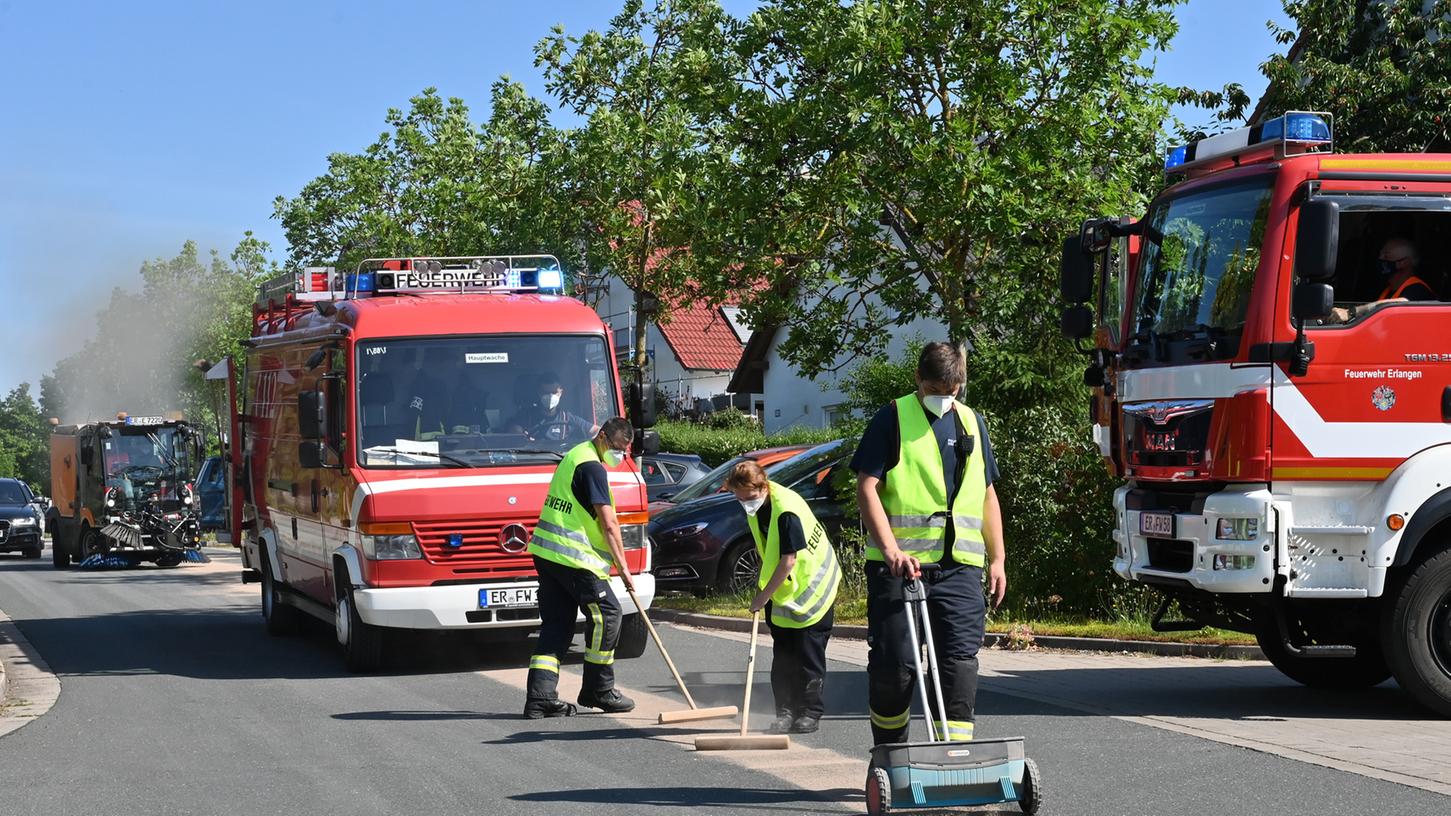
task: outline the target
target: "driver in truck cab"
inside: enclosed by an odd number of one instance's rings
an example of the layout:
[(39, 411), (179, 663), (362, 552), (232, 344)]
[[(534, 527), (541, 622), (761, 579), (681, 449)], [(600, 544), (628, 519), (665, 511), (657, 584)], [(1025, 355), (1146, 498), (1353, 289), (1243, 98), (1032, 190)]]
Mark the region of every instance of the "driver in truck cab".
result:
[(593, 430), (592, 424), (587, 420), (565, 410), (562, 403), (565, 393), (560, 377), (554, 371), (544, 371), (536, 381), (536, 402), (509, 420), (510, 432), (526, 434), (532, 440), (573, 441), (588, 438)]
[(1345, 323), (1368, 314), (1386, 303), (1408, 301), (1434, 301), (1438, 298), (1429, 285), (1418, 276), (1419, 256), (1415, 244), (1408, 239), (1400, 237), (1392, 237), (1384, 242), (1377, 259), (1376, 270), (1386, 280), (1386, 284), (1374, 301), (1351, 307), (1335, 307), (1331, 314), (1331, 323)]

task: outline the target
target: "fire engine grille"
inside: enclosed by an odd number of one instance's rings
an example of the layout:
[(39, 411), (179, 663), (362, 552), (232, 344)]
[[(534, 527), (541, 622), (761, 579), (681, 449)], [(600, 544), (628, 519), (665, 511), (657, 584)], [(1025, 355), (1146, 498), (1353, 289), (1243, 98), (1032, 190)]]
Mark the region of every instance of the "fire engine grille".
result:
[[(415, 523), (413, 528), (425, 558), (431, 563), (453, 567), (456, 574), (484, 576), (494, 573), (512, 573), (532, 569), (532, 558), (526, 551), (512, 552), (506, 551), (500, 540), (500, 532), (505, 526), (516, 524), (524, 528), (527, 533), (522, 537), (526, 542), (533, 525), (515, 521), (467, 521)], [(455, 536), (461, 537), (461, 546), (452, 547), (449, 540)]]
[(1193, 567), (1193, 542), (1156, 538), (1147, 538), (1147, 549), (1149, 566), (1154, 569), (1170, 572), (1189, 572)]
[(1129, 407), (1124, 410), (1123, 418), (1128, 457), (1131, 465), (1163, 467), (1198, 467), (1204, 465), (1213, 411), (1213, 401), (1196, 401), (1173, 404), (1160, 403)]

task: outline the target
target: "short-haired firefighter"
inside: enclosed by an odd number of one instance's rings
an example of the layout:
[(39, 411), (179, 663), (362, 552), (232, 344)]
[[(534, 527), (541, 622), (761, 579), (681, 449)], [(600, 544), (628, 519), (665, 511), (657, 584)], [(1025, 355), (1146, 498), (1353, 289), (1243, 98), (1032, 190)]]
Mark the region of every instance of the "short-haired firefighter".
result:
[(817, 731), (824, 711), (823, 690), (826, 671), (826, 650), (833, 623), (833, 606), (841, 580), (841, 570), (833, 548), (806, 501), (791, 489), (770, 481), (758, 463), (749, 460), (735, 465), (724, 484), (742, 504), (761, 564), (758, 591), (750, 604), (753, 613), (769, 607), (768, 626), (775, 644), (770, 679), (778, 717), (767, 727), (770, 733), (811, 733)]
[(531, 658), (527, 682), (525, 717), (532, 719), (573, 715), (577, 709), (557, 697), (560, 660), (568, 651), (574, 635), (577, 613), (584, 612), (586, 645), (582, 687), (577, 699), (578, 705), (616, 714), (631, 711), (636, 704), (614, 688), (614, 650), (620, 633), (621, 607), (608, 582), (612, 563), (618, 566), (622, 582), (633, 590), (633, 580), (627, 566), (605, 464), (615, 467), (624, 461), (634, 434), (628, 420), (617, 416), (605, 422), (595, 437), (572, 448), (559, 464), (550, 483), (543, 508), (528, 545), (539, 580), (537, 596), (541, 620), (537, 651)]
[[(925, 345), (917, 362), (917, 391), (888, 403), (871, 420), (854, 455), (852, 467), (858, 474), (858, 502), (869, 536), (867, 551), (869, 711), (875, 745), (905, 741), (916, 681), (904, 608), (903, 579), (920, 575), (927, 594), (927, 608), (939, 657), (945, 712), (934, 712), (946, 740), (972, 740), (979, 652), (985, 628), (984, 569), (994, 605), (1000, 603), (1006, 591), (1001, 513), (994, 488), (996, 466), (983, 419), (953, 398), (965, 381), (965, 363), (957, 347), (941, 342)], [(922, 563), (934, 563), (939, 568), (923, 573)]]

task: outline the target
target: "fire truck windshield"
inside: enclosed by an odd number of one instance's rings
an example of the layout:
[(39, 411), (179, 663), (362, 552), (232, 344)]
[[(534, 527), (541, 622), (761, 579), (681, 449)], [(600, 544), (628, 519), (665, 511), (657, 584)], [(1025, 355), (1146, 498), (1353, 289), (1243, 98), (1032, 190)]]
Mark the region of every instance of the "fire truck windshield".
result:
[(528, 336), (488, 335), (470, 337), (414, 338), (360, 342), (357, 348), (358, 462), (365, 467), (443, 468), (480, 467), (536, 461), (557, 461), (567, 449), (593, 436), (601, 423), (618, 413), (612, 363), (603, 336), (537, 335)]
[(1243, 327), (1261, 250), (1270, 204), (1273, 176), (1267, 175), (1157, 200), (1145, 218), (1144, 247), (1138, 271), (1132, 341), (1142, 343), (1156, 337), (1169, 340), (1237, 335)]

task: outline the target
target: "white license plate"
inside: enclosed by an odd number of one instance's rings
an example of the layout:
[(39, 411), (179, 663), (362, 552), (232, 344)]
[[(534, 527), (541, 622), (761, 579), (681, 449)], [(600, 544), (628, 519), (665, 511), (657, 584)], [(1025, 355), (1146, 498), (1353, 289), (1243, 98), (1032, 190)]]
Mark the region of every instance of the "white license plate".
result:
[(1161, 513), (1141, 512), (1140, 517), (1140, 530), (1142, 535), (1164, 538), (1173, 538), (1175, 534), (1175, 516), (1171, 513)]
[(516, 586), (501, 588), (479, 588), (479, 608), (510, 608), (535, 606), (537, 586)]

